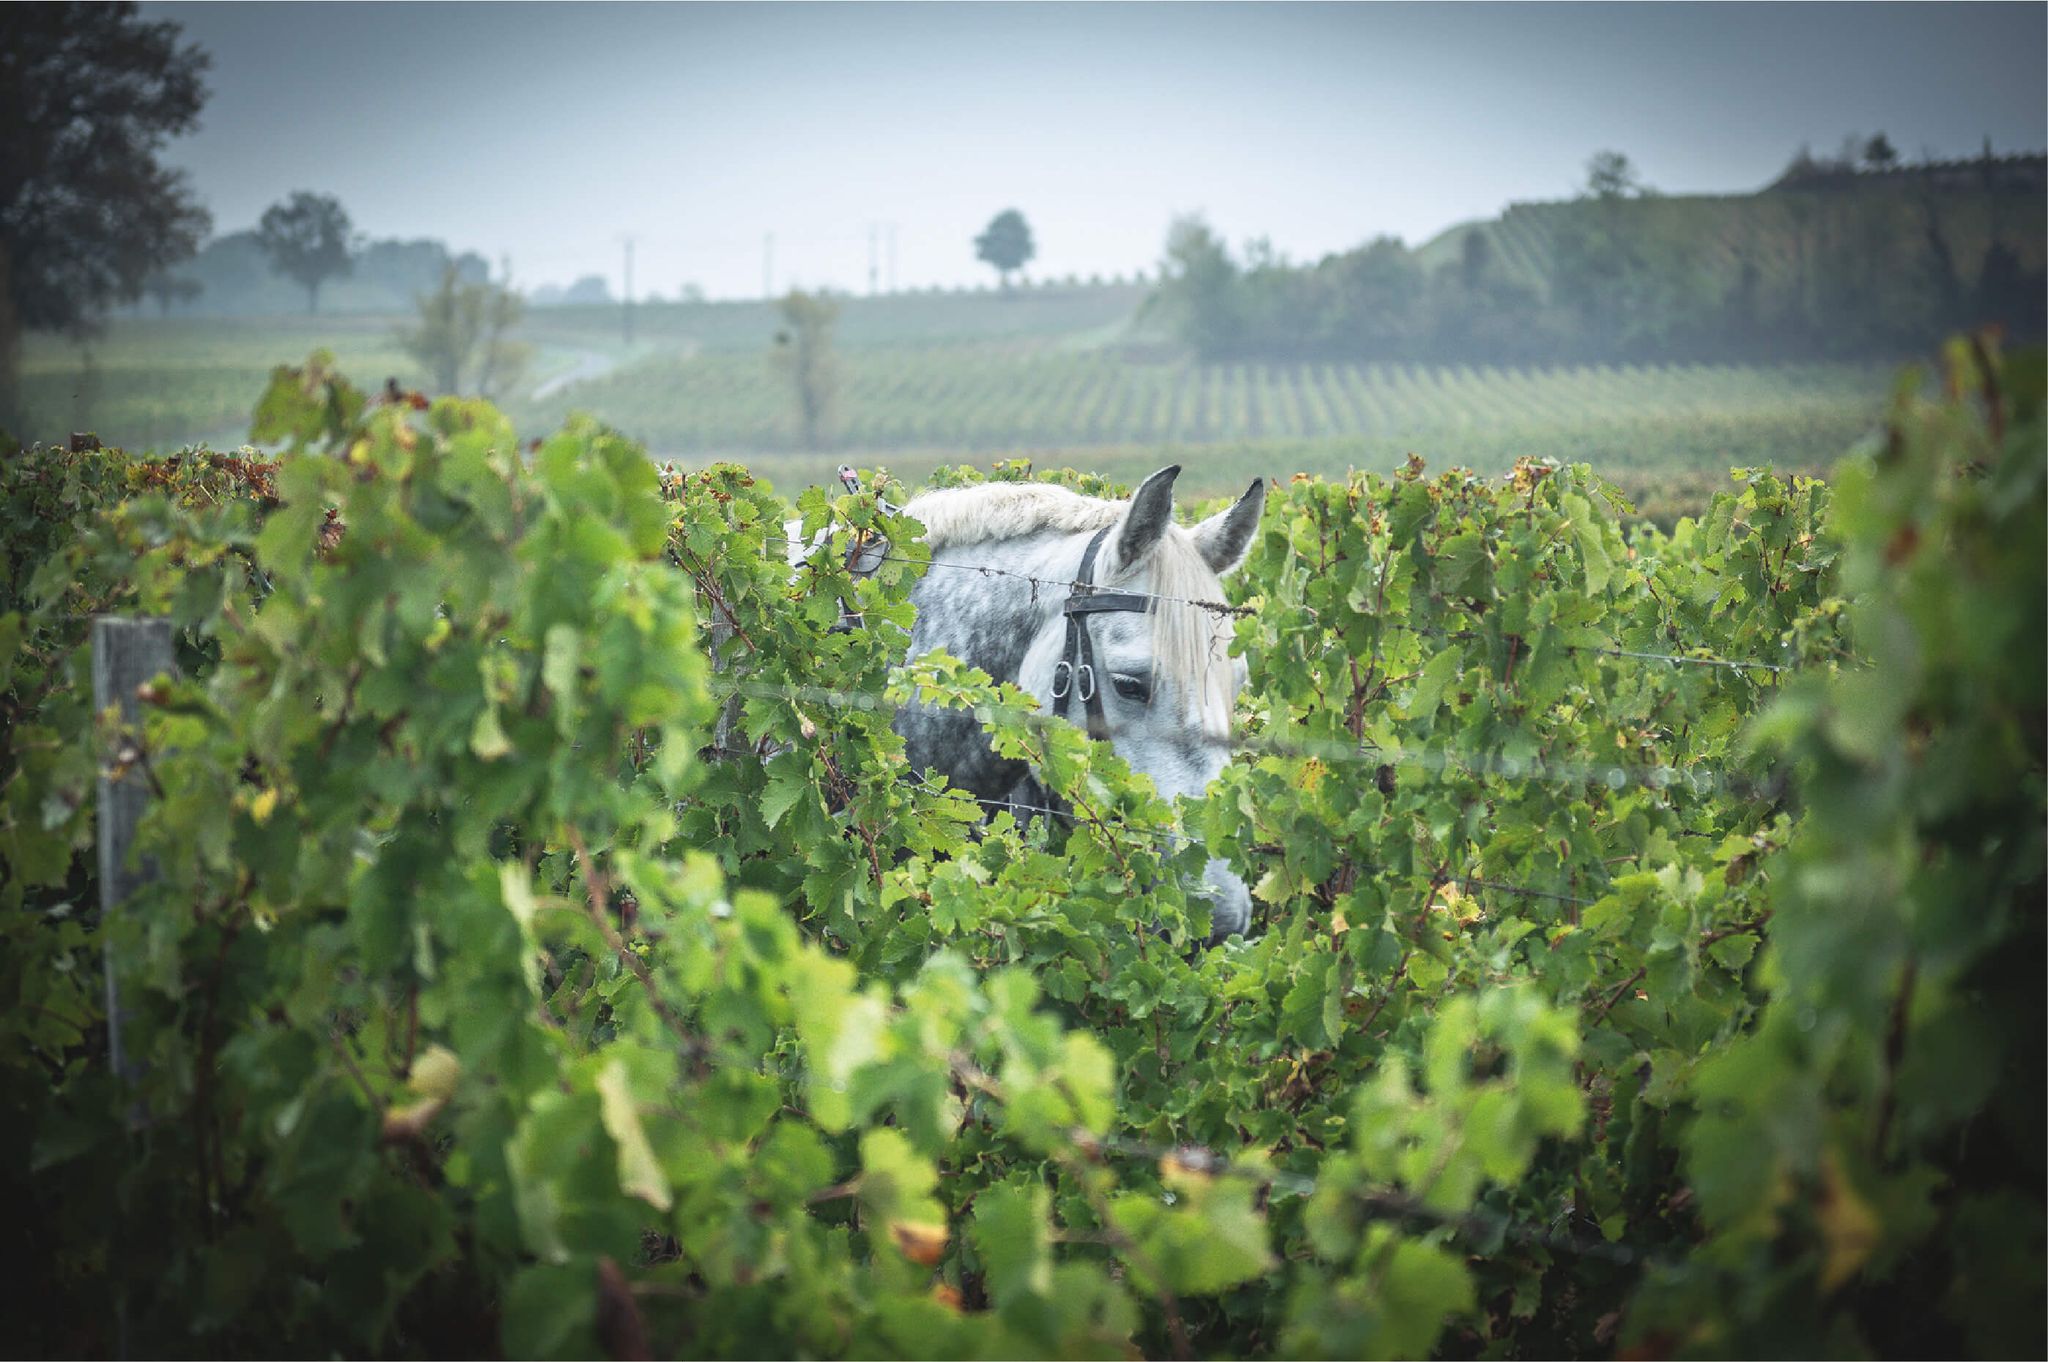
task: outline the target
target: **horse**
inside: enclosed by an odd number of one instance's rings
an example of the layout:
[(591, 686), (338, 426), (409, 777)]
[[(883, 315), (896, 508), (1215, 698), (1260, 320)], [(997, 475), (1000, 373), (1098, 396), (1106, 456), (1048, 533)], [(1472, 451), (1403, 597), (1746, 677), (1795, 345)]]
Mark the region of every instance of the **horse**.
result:
[[(1091, 497), (1049, 484), (996, 483), (923, 492), (902, 509), (923, 527), (932, 565), (911, 592), (916, 614), (908, 656), (939, 649), (1037, 698), (1043, 711), (1083, 724), (1167, 798), (1200, 796), (1229, 760), (1231, 717), (1246, 667), (1229, 653), (1230, 617), (1198, 603), (1222, 601), (1221, 578), (1243, 563), (1264, 507), (1265, 483), (1257, 480), (1231, 507), (1187, 529), (1172, 520), (1176, 464), (1147, 476), (1127, 503)], [(996, 754), (973, 715), (956, 709), (917, 705), (900, 711), (893, 721), (914, 771), (935, 772), (983, 802), (1046, 803), (1026, 764)], [(1209, 859), (1200, 892), (1211, 900), (1211, 946), (1246, 930), (1250, 903), (1247, 887), (1222, 858)]]

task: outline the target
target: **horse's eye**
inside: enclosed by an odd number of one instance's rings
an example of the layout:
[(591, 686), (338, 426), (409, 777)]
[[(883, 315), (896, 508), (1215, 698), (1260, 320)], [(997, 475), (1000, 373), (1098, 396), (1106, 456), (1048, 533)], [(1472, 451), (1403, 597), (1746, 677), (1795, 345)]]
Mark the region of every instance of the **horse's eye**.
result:
[(1149, 701), (1149, 685), (1144, 679), (1123, 674), (1112, 674), (1112, 684), (1119, 695), (1134, 702), (1143, 703)]

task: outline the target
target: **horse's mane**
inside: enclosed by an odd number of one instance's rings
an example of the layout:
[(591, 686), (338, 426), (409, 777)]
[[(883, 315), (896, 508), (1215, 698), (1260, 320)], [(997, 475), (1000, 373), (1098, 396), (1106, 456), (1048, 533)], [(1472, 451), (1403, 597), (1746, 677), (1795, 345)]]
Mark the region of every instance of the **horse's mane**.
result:
[[(1152, 601), (1154, 666), (1174, 680), (1195, 700), (1204, 730), (1214, 737), (1228, 736), (1234, 691), (1228, 649), (1233, 633), (1228, 616), (1183, 602), (1224, 600), (1223, 586), (1185, 529), (1170, 524), (1152, 552), (1105, 582), (1174, 599)], [(1130, 503), (1086, 496), (1051, 484), (994, 483), (924, 492), (911, 499), (904, 511), (925, 526), (925, 542), (935, 550), (1039, 533), (1090, 533), (1117, 523)]]
[(925, 542), (934, 549), (1047, 532), (1092, 532), (1117, 521), (1129, 504), (1085, 496), (1052, 484), (989, 483), (971, 486), (927, 491), (913, 497), (904, 510), (925, 525)]

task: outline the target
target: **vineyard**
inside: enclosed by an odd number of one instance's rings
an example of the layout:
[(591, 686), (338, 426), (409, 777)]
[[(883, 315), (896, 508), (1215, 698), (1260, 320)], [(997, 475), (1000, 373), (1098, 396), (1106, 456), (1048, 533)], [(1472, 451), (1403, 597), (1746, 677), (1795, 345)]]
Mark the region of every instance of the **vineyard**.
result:
[[(1229, 603), (1246, 666), (1235, 758), (1204, 800), (1167, 804), (1102, 745), (947, 656), (900, 657), (924, 556), (895, 486), (787, 499), (739, 464), (660, 470), (640, 444), (584, 418), (528, 443), (484, 403), (365, 396), (322, 359), (275, 374), (252, 433), (277, 459), (31, 448), (0, 464), (0, 904), (4, 1134), (21, 1352), (274, 1355), (280, 1350), (478, 1356), (2009, 1356), (2043, 1351), (2044, 563), (2048, 502), (2041, 360), (1959, 340), (1931, 384), (1900, 382), (1880, 438), (1821, 481), (1748, 468), (1672, 529), (1624, 524), (1619, 496), (1584, 463), (1523, 457), (1494, 477), (1425, 466), (1277, 484)], [(1395, 422), (1426, 409), (1488, 421), (1715, 375), (1224, 371), (1144, 389), (1047, 355), (1015, 380), (1077, 387), (1060, 427), (1206, 439), (1226, 421), (1306, 438), (1338, 410)], [(907, 769), (891, 715), (908, 704), (971, 708), (1000, 752), (1029, 761), (1056, 805), (1026, 824)], [(107, 612), (172, 621), (179, 666), (136, 689), (133, 721), (92, 706), (89, 617)], [(101, 920), (93, 806), (99, 781), (144, 789), (142, 889)], [(1218, 855), (1255, 888), (1252, 929), (1212, 951), (1192, 880)], [(795, 572), (764, 546), (791, 514), (831, 536)], [(849, 576), (844, 548), (870, 532), (897, 547), (871, 578)], [(1792, 383), (1785, 419), (1824, 419)]]
[[(1110, 353), (983, 346), (934, 351), (856, 350), (844, 355), (832, 440), (840, 448), (865, 451), (1068, 449), (1107, 445), (1188, 446), (1237, 442), (1352, 444), (1360, 466), (1393, 467), (1422, 440), (1456, 450), (1459, 461), (1504, 471), (1518, 456), (1559, 456), (1592, 433), (1623, 446), (1601, 465), (1698, 467), (1772, 457), (1822, 464), (1873, 426), (1888, 376), (1874, 369), (1848, 366), (1593, 366), (1529, 370), (1409, 365), (1171, 365), (1127, 362)], [(792, 452), (802, 449), (787, 382), (756, 354), (657, 357), (574, 387), (529, 414), (543, 424), (588, 409), (664, 453), (693, 458), (729, 452)]]
[[(532, 386), (504, 404), (524, 429), (549, 429), (584, 410), (646, 444), (655, 455), (698, 465), (725, 457), (753, 462), (788, 485), (825, 480), (850, 453), (919, 479), (965, 455), (1057, 455), (1132, 481), (1166, 461), (1186, 464), (1189, 485), (1218, 494), (1253, 476), (1396, 469), (1409, 454), (1497, 473), (1525, 457), (1592, 462), (1641, 497), (1697, 508), (1728, 467), (1761, 464), (1817, 473), (1876, 427), (1891, 375), (1868, 365), (1660, 365), (1511, 368), (1377, 364), (1201, 365), (1148, 361), (1123, 345), (1132, 290), (1028, 290), (1011, 299), (912, 295), (847, 302), (840, 325), (837, 393), (821, 450), (804, 450), (789, 380), (768, 362), (775, 322), (763, 303), (636, 308), (636, 342), (621, 346), (616, 308), (535, 309), (525, 331), (537, 348), (534, 384), (596, 359), (611, 372), (532, 397)], [(94, 346), (89, 370), (76, 347), (37, 337), (28, 349), (24, 381), (27, 430), (47, 440), (86, 430), (139, 450), (240, 442), (277, 359), (331, 339), (347, 371), (410, 385), (423, 376), (391, 338), (397, 318), (353, 317), (239, 323), (230, 319), (120, 321)]]

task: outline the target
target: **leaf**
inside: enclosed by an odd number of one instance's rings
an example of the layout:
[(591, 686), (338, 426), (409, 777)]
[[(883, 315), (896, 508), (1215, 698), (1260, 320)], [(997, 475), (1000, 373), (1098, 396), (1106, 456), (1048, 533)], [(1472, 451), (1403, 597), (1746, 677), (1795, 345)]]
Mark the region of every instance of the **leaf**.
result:
[(631, 1079), (624, 1062), (616, 1057), (599, 1070), (594, 1084), (600, 1098), (603, 1123), (617, 1148), (618, 1175), (620, 1190), (644, 1200), (658, 1210), (667, 1211), (673, 1203), (673, 1192), (641, 1124), (638, 1105), (631, 1088)]
[(1584, 566), (1586, 586), (1594, 594), (1604, 594), (1614, 569), (1603, 535), (1603, 522), (1596, 517), (1589, 502), (1576, 492), (1564, 494), (1563, 503), (1569, 514)]
[(915, 1222), (893, 1220), (888, 1223), (889, 1236), (892, 1244), (906, 1259), (925, 1267), (935, 1266), (943, 1256), (948, 1240), (948, 1231), (943, 1223)]
[(793, 766), (785, 766), (778, 770), (771, 770), (761, 797), (759, 809), (763, 820), (772, 830), (797, 802), (813, 792), (807, 771)]
[(1050, 1193), (1041, 1185), (1022, 1187), (1005, 1182), (987, 1189), (976, 1197), (970, 1239), (984, 1267), (991, 1296), (1000, 1307), (1020, 1296), (1049, 1294), (1052, 1283), (1050, 1228)]
[(1832, 1151), (1820, 1160), (1821, 1190), (1815, 1212), (1825, 1245), (1820, 1285), (1823, 1291), (1832, 1291), (1844, 1284), (1860, 1270), (1882, 1242), (1882, 1227), (1873, 1209), (1855, 1190), (1844, 1175)]
[(1414, 718), (1423, 718), (1434, 714), (1446, 690), (1458, 677), (1463, 655), (1457, 648), (1447, 647), (1439, 651), (1426, 665), (1412, 688), (1406, 707), (1408, 714)]
[(491, 704), (480, 712), (472, 730), (470, 741), (471, 750), (483, 761), (496, 761), (514, 750), (501, 724), (496, 706)]
[(543, 1264), (520, 1269), (507, 1283), (500, 1331), (506, 1356), (524, 1358), (578, 1358), (599, 1356), (600, 1345), (596, 1330), (598, 1303), (597, 1267), (593, 1260), (582, 1259), (562, 1265)]

